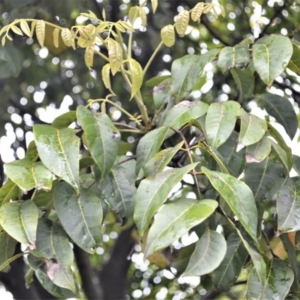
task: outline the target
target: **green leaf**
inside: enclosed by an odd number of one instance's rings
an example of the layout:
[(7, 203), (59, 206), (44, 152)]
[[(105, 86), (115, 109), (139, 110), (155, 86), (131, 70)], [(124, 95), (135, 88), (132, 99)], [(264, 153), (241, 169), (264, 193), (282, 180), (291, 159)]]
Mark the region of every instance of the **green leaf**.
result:
[(233, 101), (229, 101), (221, 103), (214, 103), (209, 106), (206, 117), (205, 124), (206, 131), (207, 137), (207, 141), (210, 146), (216, 149), (224, 143), (228, 139), (232, 132), (234, 128), (236, 121), (237, 116), (239, 112), (240, 106), (239, 104)]
[(244, 174), (244, 178), (245, 182), (251, 189), (254, 195), (256, 202), (265, 202), (271, 200), (273, 196), (277, 193), (285, 181), (284, 175), (284, 169), (281, 163), (275, 158), (277, 158), (272, 152), (266, 159), (259, 163), (254, 163), (246, 164)]
[(273, 35), (264, 37), (255, 42), (253, 46), (253, 60), (255, 69), (264, 83), (268, 86), (271, 86), (275, 78), (281, 74), (285, 69), (288, 64), (293, 53), (293, 47), (290, 39), (287, 37), (277, 35)]
[(213, 186), (221, 195), (234, 213), (237, 217), (245, 229), (253, 239), (253, 240), (257, 242), (257, 228), (258, 218), (257, 209), (255, 204), (255, 200), (252, 192), (248, 186), (243, 182), (233, 177), (233, 176), (221, 173), (222, 172), (211, 171), (204, 167), (200, 168), (208, 178)]
[(35, 273), (38, 280), (42, 286), (43, 288), (56, 297), (60, 299), (76, 298), (80, 296), (78, 295), (77, 295), (69, 290), (58, 286), (53, 283), (46, 275), (46, 274), (39, 270), (35, 271)]
[(167, 25), (161, 29), (161, 38), (163, 43), (168, 47), (172, 47), (175, 43), (175, 35), (174, 26), (172, 25)]
[(153, 98), (154, 104), (156, 109), (160, 109), (164, 104), (168, 102), (171, 96), (170, 90), (171, 86), (171, 78), (169, 77), (165, 79), (153, 88)]
[(87, 146), (93, 158), (101, 171), (101, 179), (103, 179), (109, 171), (113, 165), (117, 157), (120, 134), (107, 114), (103, 113), (99, 114), (94, 114), (89, 110), (82, 106), (78, 106), (77, 111), (77, 117), (79, 122), (83, 128), (85, 133), (87, 142)]
[(143, 81), (143, 71), (141, 66), (137, 61), (133, 59), (129, 59), (128, 64), (129, 62), (131, 79), (132, 84), (131, 91), (131, 100), (135, 94), (139, 91), (142, 85)]
[[(300, 157), (296, 155), (293, 155), (293, 167), (297, 174), (300, 175)], [(1, 188), (0, 190), (0, 200), (1, 198)], [(0, 202), (1, 204), (1, 199)]]
[(299, 46), (293, 43), (293, 54), (290, 61), (289, 60), (288, 68), (292, 70), (294, 72), (299, 75), (300, 73), (300, 51)]
[(141, 236), (145, 233), (150, 223), (152, 218), (156, 212), (161, 206), (164, 203), (173, 187), (190, 171), (198, 164), (196, 163), (185, 166), (179, 169), (170, 169), (154, 175), (142, 180), (138, 188), (136, 195), (136, 200), (134, 214), (134, 219), (138, 229)]
[(248, 253), (245, 248), (240, 237), (236, 233), (232, 233), (227, 240), (227, 251), (225, 257), (218, 268), (213, 272), (212, 276), (212, 280), (216, 289), (219, 290), (227, 290), (233, 286), (241, 272), (246, 259), (248, 255)]
[(226, 242), (223, 236), (217, 232), (212, 230), (208, 229), (203, 235), (197, 243), (194, 251), (189, 261), (189, 263), (185, 271), (181, 276), (201, 276), (209, 273), (216, 269), (220, 264), (223, 260), (225, 256), (227, 248)]
[(151, 254), (168, 246), (177, 239), (182, 236), (192, 228), (205, 220), (214, 212), (218, 205), (218, 203), (214, 200), (198, 200), (194, 201), (190, 199), (181, 199), (173, 203), (167, 204), (162, 207), (157, 214), (148, 234), (145, 252), (145, 258)]
[(159, 150), (162, 144), (166, 137), (169, 128), (167, 127), (161, 127), (151, 131), (142, 137), (139, 142), (137, 146), (136, 155), (136, 174), (138, 174), (141, 169)]
[(241, 127), (239, 137), (238, 151), (244, 147), (245, 146), (251, 145), (256, 143), (260, 140), (261, 140), (265, 133), (267, 129), (267, 125), (266, 121), (254, 115), (250, 114), (246, 112), (241, 108), (239, 113), (241, 118)]
[(38, 220), (38, 210), (35, 204), (30, 200), (25, 201), (11, 202), (4, 204), (0, 209), (0, 224), (9, 235), (21, 243), (25, 244), (31, 249), (35, 249), (36, 241), (36, 235)]
[(165, 118), (160, 126), (166, 126), (171, 127), (168, 132), (166, 137), (169, 137), (175, 133), (172, 129), (172, 128), (178, 130), (186, 124), (193, 119), (196, 119), (204, 115), (207, 111), (208, 106), (206, 103), (199, 101), (195, 101), (193, 102), (186, 100), (180, 102), (173, 107), (166, 113)]
[(267, 279), (264, 285), (261, 283), (254, 269), (249, 274), (248, 282), (247, 299), (286, 299), (286, 297), (289, 292), (294, 279), (293, 273), (286, 263), (275, 257), (269, 264), (267, 270)]
[(9, 178), (5, 183), (0, 189), (0, 207), (11, 200), (17, 200), (19, 196), (20, 192), (20, 190), (18, 186), (12, 181)]
[(238, 100), (241, 104), (242, 100), (243, 100), (248, 98), (252, 96), (254, 88), (254, 76), (250, 68), (249, 67), (243, 70), (239, 69), (231, 69), (230, 72), (236, 84), (239, 91), (239, 96)]
[(22, 191), (26, 192), (35, 188), (47, 190), (50, 190), (52, 186), (53, 174), (40, 162), (34, 163), (26, 158), (21, 160), (17, 160), (7, 164), (5, 164), (6, 172), (9, 178), (19, 186)]
[(224, 74), (228, 69), (237, 68), (242, 68), (246, 67), (249, 63), (250, 61), (250, 57), (248, 49), (248, 44), (249, 42), (247, 38), (246, 40), (244, 40), (240, 43), (233, 47), (224, 47), (220, 52), (218, 60), (218, 65)]
[(271, 144), (270, 139), (266, 138), (268, 137), (263, 137), (258, 143), (247, 146), (246, 151), (246, 161), (249, 163), (257, 162), (256, 163), (263, 161), (270, 153), (271, 149)]
[(279, 157), (286, 169), (287, 173), (290, 171), (293, 165), (293, 156), (291, 150), (287, 145), (281, 134), (269, 123), (268, 124), (268, 131), (271, 135), (276, 141), (278, 143), (275, 143), (272, 139), (271, 142), (272, 146), (277, 153)]
[(79, 187), (79, 149), (80, 139), (75, 134), (73, 129), (66, 128), (64, 129), (57, 129), (54, 127), (46, 125), (34, 125), (33, 128), (34, 136), (40, 159), (47, 168), (56, 175), (66, 181), (78, 191)]
[[(74, 259), (74, 255), (67, 236), (65, 232), (60, 225), (49, 220), (43, 219), (39, 219), (37, 231), (37, 237), (36, 250), (32, 252), (35, 256), (42, 259), (39, 264), (39, 268), (34, 268), (35, 270), (39, 269), (45, 273), (46, 273), (53, 283), (61, 287), (69, 289), (76, 294), (76, 287), (73, 273), (71, 269)], [(29, 255), (28, 260), (29, 262)]]
[(219, 49), (213, 49), (201, 55), (186, 55), (174, 61), (171, 68), (172, 78), (172, 93), (176, 98), (175, 103), (177, 103), (186, 97), (192, 92), (200, 77), (206, 64), (214, 60), (218, 53), (219, 53)]
[(58, 129), (66, 128), (67, 127), (76, 120), (76, 112), (74, 111), (69, 111), (59, 116), (53, 121), (52, 126)]
[(284, 128), (291, 139), (293, 139), (295, 135), (298, 128), (298, 122), (294, 107), (293, 106), (288, 99), (274, 94), (264, 94), (260, 95), (256, 95), (256, 97), (263, 105), (267, 112), (276, 119), (278, 123), (280, 123)]
[(102, 220), (103, 214), (100, 199), (92, 192), (86, 189), (80, 189), (80, 195), (77, 195), (73, 188), (66, 183), (62, 182), (55, 187), (54, 194), (54, 205), (60, 221), (66, 232), (77, 245), (87, 252), (94, 253), (96, 247), (100, 245), (102, 241)]
[(300, 230), (300, 226), (299, 222), (300, 216), (300, 182), (298, 177), (294, 178), (296, 179), (291, 178), (287, 180), (285, 184), (279, 191), (277, 195), (277, 199), (276, 204), (277, 202), (278, 224), (278, 229), (281, 232), (297, 231)]
[(163, 171), (164, 169), (171, 160), (175, 154), (179, 151), (182, 146), (184, 142), (183, 141), (173, 147), (165, 149), (157, 153), (147, 162), (143, 168), (145, 178), (146, 177), (147, 177)]
[(111, 171), (98, 186), (104, 198), (111, 204), (111, 208), (115, 213), (119, 215), (123, 224), (127, 220), (133, 215), (135, 199), (136, 189), (134, 182), (135, 181), (131, 182), (127, 172), (125, 168), (121, 165), (122, 166), (116, 166), (111, 169)]
[[(1, 266), (10, 258), (14, 255), (15, 249), (17, 243), (18, 242), (14, 239), (4, 231), (3, 231), (1, 232), (0, 233), (0, 266)], [(2, 270), (2, 272), (8, 272), (10, 268), (9, 266)]]

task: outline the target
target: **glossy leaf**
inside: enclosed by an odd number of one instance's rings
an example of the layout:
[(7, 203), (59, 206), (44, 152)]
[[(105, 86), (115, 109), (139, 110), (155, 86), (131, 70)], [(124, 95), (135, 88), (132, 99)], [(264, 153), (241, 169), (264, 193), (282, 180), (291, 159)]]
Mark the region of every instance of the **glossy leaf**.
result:
[(245, 146), (251, 145), (256, 143), (260, 140), (261, 140), (265, 133), (267, 129), (267, 125), (266, 121), (254, 115), (250, 114), (246, 112), (242, 109), (240, 109), (241, 125), (241, 127), (239, 137), (239, 141), (238, 150), (239, 150)]
[(76, 112), (74, 111), (69, 111), (59, 116), (53, 121), (52, 126), (58, 129), (66, 128), (72, 123), (76, 120)]
[(246, 259), (248, 255), (248, 253), (244, 246), (242, 241), (236, 233), (232, 233), (227, 240), (227, 249), (226, 254), (223, 260), (220, 265), (213, 273), (212, 278), (214, 285), (217, 290), (227, 290), (232, 287), (232, 286), (236, 281), (241, 272)]
[(30, 200), (26, 200), (28, 201), (12, 202), (7, 203), (0, 208), (0, 224), (8, 234), (16, 240), (26, 245), (31, 249), (35, 249), (36, 243), (36, 235), (38, 220), (38, 210), (35, 204)]
[(142, 180), (139, 186), (136, 194), (134, 214), (134, 219), (138, 229), (141, 236), (145, 233), (150, 223), (152, 218), (156, 212), (161, 206), (164, 203), (173, 187), (190, 171), (198, 164), (196, 163), (185, 166), (179, 169), (170, 169), (154, 175)]
[(227, 249), (226, 241), (222, 235), (215, 231), (208, 229), (202, 236), (198, 242), (196, 243), (196, 247), (191, 257), (190, 258), (189, 263), (185, 271), (181, 276), (199, 276), (207, 274), (211, 272), (217, 268), (223, 260), (225, 256)]
[(20, 189), (19, 188), (14, 182), (9, 179), (5, 182), (5, 183), (0, 189), (0, 207), (5, 204), (11, 200), (18, 200), (18, 197), (20, 193)]
[(163, 171), (164, 169), (171, 160), (175, 154), (179, 151), (182, 146), (184, 142), (183, 141), (173, 147), (165, 149), (157, 153), (147, 162), (143, 168), (145, 178), (146, 177), (147, 177)]
[(175, 23), (175, 27), (176, 31), (180, 37), (182, 37), (184, 36), (189, 23), (189, 11), (185, 10), (182, 10), (177, 17)]
[(135, 60), (133, 59), (129, 59), (130, 72), (132, 84), (131, 91), (131, 98), (139, 91), (142, 85), (143, 81), (143, 71), (140, 64)]
[(277, 199), (276, 201), (277, 205), (278, 221), (278, 229), (281, 232), (297, 231), (300, 230), (300, 226), (299, 222), (300, 216), (300, 193), (299, 195), (300, 187), (300, 183), (299, 178), (292, 179), (291, 177), (279, 191), (277, 195)]
[(175, 133), (174, 129), (178, 130), (186, 124), (193, 119), (196, 119), (202, 116), (206, 113), (208, 106), (207, 104), (200, 101), (195, 101), (193, 102), (186, 100), (180, 102), (173, 107), (166, 113), (165, 118), (162, 123), (161, 126), (167, 126), (171, 128), (167, 133), (166, 137), (169, 137)]
[(26, 159), (17, 160), (5, 165), (8, 177), (20, 187), (20, 189), (26, 192), (35, 188), (47, 190), (50, 190), (52, 186), (53, 174), (40, 162), (36, 162), (34, 163)]
[(136, 174), (138, 174), (141, 169), (159, 150), (165, 138), (169, 128), (167, 127), (161, 127), (156, 129), (155, 129), (144, 135), (140, 140), (137, 146), (136, 155), (137, 159), (135, 160), (137, 161), (136, 166)]
[(220, 52), (218, 60), (218, 65), (223, 72), (223, 73), (232, 68), (242, 68), (248, 65), (250, 61), (250, 57), (248, 49), (248, 40), (243, 40), (242, 42), (233, 47), (224, 47)]
[(107, 114), (103, 113), (99, 114), (94, 114), (89, 110), (82, 106), (78, 106), (77, 111), (77, 115), (78, 121), (81, 125), (84, 131), (86, 136), (87, 146), (93, 158), (101, 171), (101, 179), (103, 179), (109, 171), (113, 165), (117, 157), (119, 140), (120, 140), (120, 134)]
[(103, 182), (98, 186), (102, 194), (106, 201), (110, 203), (112, 209), (115, 213), (119, 215), (122, 222), (129, 219), (133, 214), (135, 200), (136, 188), (134, 184), (130, 179), (126, 170), (123, 165), (119, 165), (112, 168), (109, 174), (105, 177)]
[(257, 226), (258, 218), (257, 209), (255, 204), (255, 200), (252, 192), (248, 186), (243, 182), (233, 177), (233, 176), (221, 173), (222, 172), (211, 171), (204, 167), (202, 167), (202, 170), (209, 180), (215, 189), (220, 193), (245, 229), (253, 239), (255, 241), (257, 241)]
[(234, 128), (236, 121), (237, 116), (239, 112), (240, 106), (239, 104), (233, 101), (229, 101), (221, 103), (214, 103), (209, 106), (206, 117), (205, 124), (206, 131), (207, 137), (207, 141), (210, 146), (216, 149), (224, 143), (228, 139), (232, 132)]
[(170, 25), (167, 25), (161, 29), (161, 38), (163, 43), (168, 47), (172, 47), (175, 43), (175, 35), (174, 26)]
[(78, 196), (72, 187), (63, 182), (56, 186), (53, 197), (54, 197), (54, 205), (60, 221), (66, 232), (77, 245), (87, 252), (92, 253), (94, 252), (96, 247), (100, 245), (102, 241), (102, 218), (103, 214), (100, 199), (90, 191), (85, 189), (80, 189), (80, 195)]
[(67, 182), (77, 190), (79, 187), (79, 147), (80, 139), (76, 137), (73, 129), (66, 128), (64, 129), (57, 129), (54, 127), (46, 125), (34, 125), (33, 130), (36, 144), (41, 161), (50, 171)]
[(285, 299), (289, 291), (294, 279), (293, 271), (288, 267), (287, 263), (277, 258), (270, 261), (267, 271), (267, 278), (266, 283), (262, 285), (254, 269), (250, 272), (248, 280), (248, 284), (247, 299)]
[(45, 38), (45, 29), (46, 25), (44, 21), (42, 20), (38, 20), (36, 24), (36, 29), (35, 27), (37, 39), (41, 47), (43, 47)]
[(284, 169), (282, 165), (278, 160), (275, 154), (271, 153), (266, 159), (259, 163), (254, 163), (246, 164), (244, 174), (244, 178), (245, 182), (251, 189), (257, 202), (265, 202), (271, 200), (274, 195), (276, 194), (283, 184), (285, 180), (283, 176), (284, 172)]
[(253, 60), (255, 69), (264, 83), (268, 86), (271, 86), (275, 78), (281, 74), (285, 69), (292, 55), (293, 51), (293, 47), (291, 42), (288, 37), (275, 35), (263, 37), (254, 43), (253, 48)]
[(239, 91), (239, 96), (238, 101), (241, 103), (243, 100), (248, 98), (252, 96), (254, 88), (254, 76), (250, 68), (249, 67), (243, 70), (241, 69), (231, 69), (230, 72), (236, 84)]
[(147, 236), (147, 241), (145, 251), (145, 258), (151, 254), (168, 246), (187, 232), (193, 227), (199, 224), (205, 220), (214, 212), (218, 205), (218, 203), (214, 200), (198, 200), (194, 201), (190, 199), (181, 199), (176, 202), (164, 205), (157, 214)]
[[(15, 252), (15, 248), (17, 243), (17, 241), (4, 231), (3, 231), (1, 232), (0, 233), (0, 266), (2, 266), (7, 260), (13, 256)], [(2, 272), (8, 272), (10, 268), (9, 266), (2, 270)]]
[(109, 61), (111, 69), (112, 75), (115, 75), (119, 70), (121, 66), (123, 60), (123, 56), (122, 49), (119, 43), (112, 39), (113, 38), (109, 38), (105, 41), (107, 41), (107, 50), (108, 48)]
[(210, 62), (215, 59), (220, 50), (217, 49), (213, 49), (201, 55), (186, 55), (181, 58), (175, 60), (172, 64), (171, 70), (172, 78), (172, 87), (171, 89), (172, 93), (176, 98), (175, 103), (177, 103), (189, 95), (193, 90), (196, 84), (197, 84), (205, 66)]
[(270, 153), (271, 149), (271, 144), (270, 140), (266, 137), (263, 137), (258, 143), (247, 146), (246, 151), (246, 160), (249, 164), (250, 163), (256, 162), (257, 163), (262, 161), (267, 158), (267, 157)]
[(296, 114), (293, 106), (289, 100), (285, 98), (278, 95), (272, 94), (264, 94), (260, 95), (255, 96), (263, 105), (267, 112), (277, 120), (277, 122), (281, 124), (284, 128), (291, 139), (293, 139), (295, 135), (298, 128), (298, 122)]
[(65, 232), (60, 225), (49, 220), (43, 219), (39, 219), (37, 231), (37, 237), (36, 250), (32, 253), (36, 256), (43, 259), (42, 261), (44, 262), (40, 267), (41, 270), (46, 273), (53, 283), (61, 287), (69, 289), (75, 293), (76, 289), (73, 272), (72, 273), (71, 266), (74, 260), (74, 255), (67, 236)]

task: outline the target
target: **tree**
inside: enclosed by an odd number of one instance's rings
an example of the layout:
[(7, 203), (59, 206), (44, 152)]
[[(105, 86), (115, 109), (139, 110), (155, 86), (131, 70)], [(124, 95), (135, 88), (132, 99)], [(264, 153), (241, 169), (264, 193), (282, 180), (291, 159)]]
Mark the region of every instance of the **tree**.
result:
[[(34, 139), (26, 149), (25, 157), (5, 164), (6, 181), (0, 190), (0, 250), (1, 273), (0, 280), (17, 298), (47, 299), (47, 291), (58, 298), (79, 297), (84, 294), (88, 299), (124, 299), (126, 293), (132, 293), (133, 297), (180, 297), (179, 290), (185, 290), (185, 297), (210, 299), (222, 294), (232, 298), (246, 297), (255, 299), (296, 297), (299, 292), (298, 269), (299, 187), (300, 157), (293, 154), (286, 140), (295, 138), (298, 129), (297, 108), (299, 101), (298, 28), (293, 25), (299, 9), (298, 2), (269, 3), (262, 6), (255, 1), (226, 3), (224, 17), (220, 16), (222, 5), (192, 1), (168, 1), (164, 4), (154, 0), (123, 8), (118, 1), (95, 13), (89, 10), (79, 14), (85, 22), (65, 27), (66, 20), (57, 16), (60, 24), (46, 14), (46, 10), (37, 11), (37, 16), (15, 17), (12, 12), (1, 32), (3, 60), (8, 62), (9, 69), (0, 69), (6, 96), (21, 116), (31, 115), (35, 123), (32, 128)], [(33, 107), (22, 107), (25, 100), (9, 84), (17, 73), (23, 81), (27, 73), (20, 67), (21, 55), (8, 40), (20, 45), (25, 41), (40, 52), (32, 39), (36, 39), (42, 50), (46, 49), (55, 55), (66, 55), (60, 66), (70, 70), (56, 70), (50, 60), (32, 57), (29, 65), (35, 62), (45, 79), (41, 89), (49, 102), (54, 96), (60, 100), (73, 86), (74, 100), (72, 109), (56, 118), (51, 124), (45, 124), (34, 113)], [(151, 264), (139, 271), (127, 260), (137, 261), (141, 251)], [(198, 283), (178, 286), (186, 276), (196, 276)], [(250, 109), (255, 105), (266, 110), (266, 117), (256, 116)], [(94, 94), (76, 96), (85, 84)], [(33, 1), (24, 1), (12, 11), (16, 14)], [(159, 24), (156, 13), (161, 17), (166, 11), (168, 23)], [(189, 245), (181, 238), (188, 234), (196, 240)], [(15, 287), (26, 283), (31, 289), (18, 291)], [(170, 280), (162, 284), (167, 287), (161, 290), (162, 273)], [(224, 34), (238, 25), (240, 29), (238, 33)], [(32, 89), (26, 84), (20, 87), (29, 94)], [(24, 266), (27, 270), (24, 282), (20, 271)], [(260, 13), (260, 23), (250, 24)], [(118, 18), (122, 9), (129, 18)], [(161, 58), (169, 64), (160, 68)], [(136, 22), (141, 22), (141, 28), (135, 30)], [(55, 72), (59, 72), (62, 83), (58, 81)], [(298, 176), (291, 177), (292, 167)], [(41, 83), (40, 72), (35, 81)], [(158, 74), (165, 67), (170, 71)], [(195, 51), (201, 41), (201, 51)], [(132, 284), (128, 288), (127, 275)], [(32, 73), (33, 65), (26, 67)], [(79, 62), (84, 61), (86, 71)], [(22, 258), (26, 253), (26, 263)]]

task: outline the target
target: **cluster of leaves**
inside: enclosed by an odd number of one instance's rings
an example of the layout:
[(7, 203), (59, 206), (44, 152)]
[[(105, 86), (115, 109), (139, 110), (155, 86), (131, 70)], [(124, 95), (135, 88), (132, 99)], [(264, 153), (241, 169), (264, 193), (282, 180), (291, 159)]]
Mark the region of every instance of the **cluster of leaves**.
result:
[[(39, 20), (17, 20), (3, 28), (0, 33), (4, 35), (2, 42), (9, 37), (9, 31), (32, 38), (34, 34), (43, 47), (46, 26), (53, 26), (54, 45), (58, 45), (60, 37), (67, 46), (85, 48), (84, 62), (91, 69), (95, 53), (108, 62), (102, 69), (103, 82), (113, 95), (110, 85), (110, 76), (120, 72), (131, 91), (138, 108), (136, 116), (131, 114), (108, 98), (91, 100), (86, 107), (82, 106), (59, 117), (51, 125), (33, 125), (34, 138), (24, 159), (6, 164), (7, 181), (0, 190), (0, 218), (1, 270), (8, 270), (10, 263), (21, 255), (12, 256), (17, 242), (26, 245), (27, 260), (31, 271), (26, 278), (29, 283), (34, 272), (44, 287), (59, 297), (71, 297), (81, 292), (75, 276), (73, 252), (70, 240), (88, 253), (94, 253), (101, 244), (106, 219), (114, 213), (117, 222), (135, 224), (145, 256), (154, 262), (160, 252), (189, 232), (195, 232), (199, 238), (197, 242), (180, 250), (169, 263), (183, 276), (208, 276), (216, 290), (228, 290), (236, 283), (242, 271), (247, 272), (247, 296), (251, 299), (278, 297), (283, 300), (289, 292), (297, 294), (299, 290), (297, 257), (299, 236), (291, 242), (286, 233), (299, 231), (299, 178), (289, 178), (292, 167), (300, 174), (300, 157), (294, 156), (274, 124), (249, 113), (245, 104), (254, 92), (254, 80), (257, 75), (267, 86), (271, 86), (274, 79), (288, 68), (298, 73), (300, 66), (297, 57), (299, 49), (289, 38), (277, 35), (267, 36), (256, 41), (244, 40), (235, 46), (213, 49), (201, 55), (187, 55), (173, 62), (170, 76), (158, 76), (148, 81), (147, 85), (153, 88), (154, 115), (150, 118), (141, 93), (143, 77), (154, 57), (155, 52), (144, 69), (131, 56), (133, 28), (136, 17), (140, 17), (144, 27), (147, 20), (143, 5), (131, 8), (128, 18), (130, 23), (119, 21), (114, 23), (99, 19), (91, 12), (83, 15), (91, 20), (93, 24), (64, 28)], [(206, 103), (200, 100), (190, 101), (185, 99), (196, 89), (206, 64), (214, 64), (224, 72), (230, 72), (239, 91), (239, 101), (227, 101), (219, 103)], [(297, 116), (291, 103), (283, 97), (268, 93), (255, 95), (256, 102), (281, 124), (292, 140), (298, 128)], [(203, 14), (215, 9), (214, 5), (199, 3), (190, 11), (184, 10), (180, 12), (174, 24), (164, 27), (161, 32), (162, 41), (158, 46), (156, 52), (164, 45), (171, 47), (175, 42), (175, 30), (180, 37), (186, 32), (190, 17), (197, 22)], [(106, 112), (106, 104), (112, 104), (135, 122), (136, 126), (129, 129), (131, 133), (141, 137), (135, 149), (126, 156), (123, 147), (121, 124), (113, 122)], [(263, 228), (270, 228), (278, 233), (287, 250), (289, 263), (278, 258), (270, 247), (270, 239)], [(171, 192), (179, 182), (191, 193), (179, 193), (175, 198)], [(122, 33), (130, 36), (127, 51), (123, 44)], [(101, 102), (101, 112), (94, 112), (91, 106), (96, 102)], [(22, 195), (33, 191), (31, 200), (22, 200)], [(267, 212), (273, 207), (277, 208), (277, 219)], [(193, 176), (190, 184), (185, 180), (188, 174)], [(107, 50), (108, 56), (101, 52), (102, 46)], [(153, 12), (158, 1), (152, 1)]]

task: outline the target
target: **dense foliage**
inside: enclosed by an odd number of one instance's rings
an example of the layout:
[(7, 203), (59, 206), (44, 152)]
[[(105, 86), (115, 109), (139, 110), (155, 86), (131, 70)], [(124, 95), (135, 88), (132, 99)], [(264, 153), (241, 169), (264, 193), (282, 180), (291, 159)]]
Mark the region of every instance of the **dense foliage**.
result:
[[(10, 113), (18, 111), (25, 123), (29, 114), (33, 139), (20, 159), (5, 164), (6, 181), (0, 190), (0, 269), (9, 275), (15, 263), (24, 259), (27, 270), (25, 284), (33, 286), (38, 281), (42, 287), (57, 298), (79, 297), (112, 299), (125, 297), (128, 292), (135, 298), (150, 297), (197, 298), (211, 299), (221, 294), (230, 298), (267, 299), (297, 298), (300, 291), (298, 256), (299, 252), (300, 206), (299, 188), (300, 157), (292, 153), (291, 140), (297, 138), (300, 71), (298, 28), (292, 25), (300, 8), (297, 2), (270, 1), (262, 7), (259, 2), (220, 4), (191, 1), (170, 1), (171, 6), (152, 0), (123, 6), (124, 15), (115, 20), (108, 5), (96, 13), (85, 9), (75, 25), (67, 27), (45, 15), (24, 15), (19, 9), (32, 4), (29, 0), (13, 10), (0, 32), (4, 65), (0, 69), (0, 77), (7, 80), (4, 96), (11, 101)], [(71, 86), (73, 94), (72, 109), (60, 115), (49, 124), (40, 120), (26, 105), (31, 96), (38, 102), (42, 93), (44, 106), (51, 102), (52, 96), (62, 98)], [(31, 95), (35, 88), (23, 81), (19, 93), (8, 85), (14, 75), (26, 79), (26, 67), (33, 74), (35, 62), (41, 71), (36, 79), (42, 90)], [(10, 40), (17, 44), (28, 43), (41, 57), (26, 62)], [(224, 27), (211, 27), (213, 23), (229, 28), (240, 27), (239, 31), (226, 36)], [(169, 23), (155, 22), (156, 13), (161, 17), (168, 11), (172, 15), (166, 19)], [(3, 272), (0, 279), (8, 290), (15, 293)], [(52, 60), (42, 59), (45, 48), (56, 56)], [(59, 79), (53, 70), (55, 64), (70, 70), (58, 70)], [(142, 44), (151, 37), (148, 49)], [(282, 16), (289, 17), (281, 27)], [(67, 55), (60, 64), (59, 55)], [(252, 21), (260, 15), (261, 23)], [(127, 275), (131, 285), (129, 289), (126, 281)], [(162, 59), (170, 65), (160, 65)], [(140, 261), (141, 257), (147, 259), (146, 264)], [(248, 20), (255, 23), (249, 28)], [(119, 292), (113, 289), (120, 284)]]

